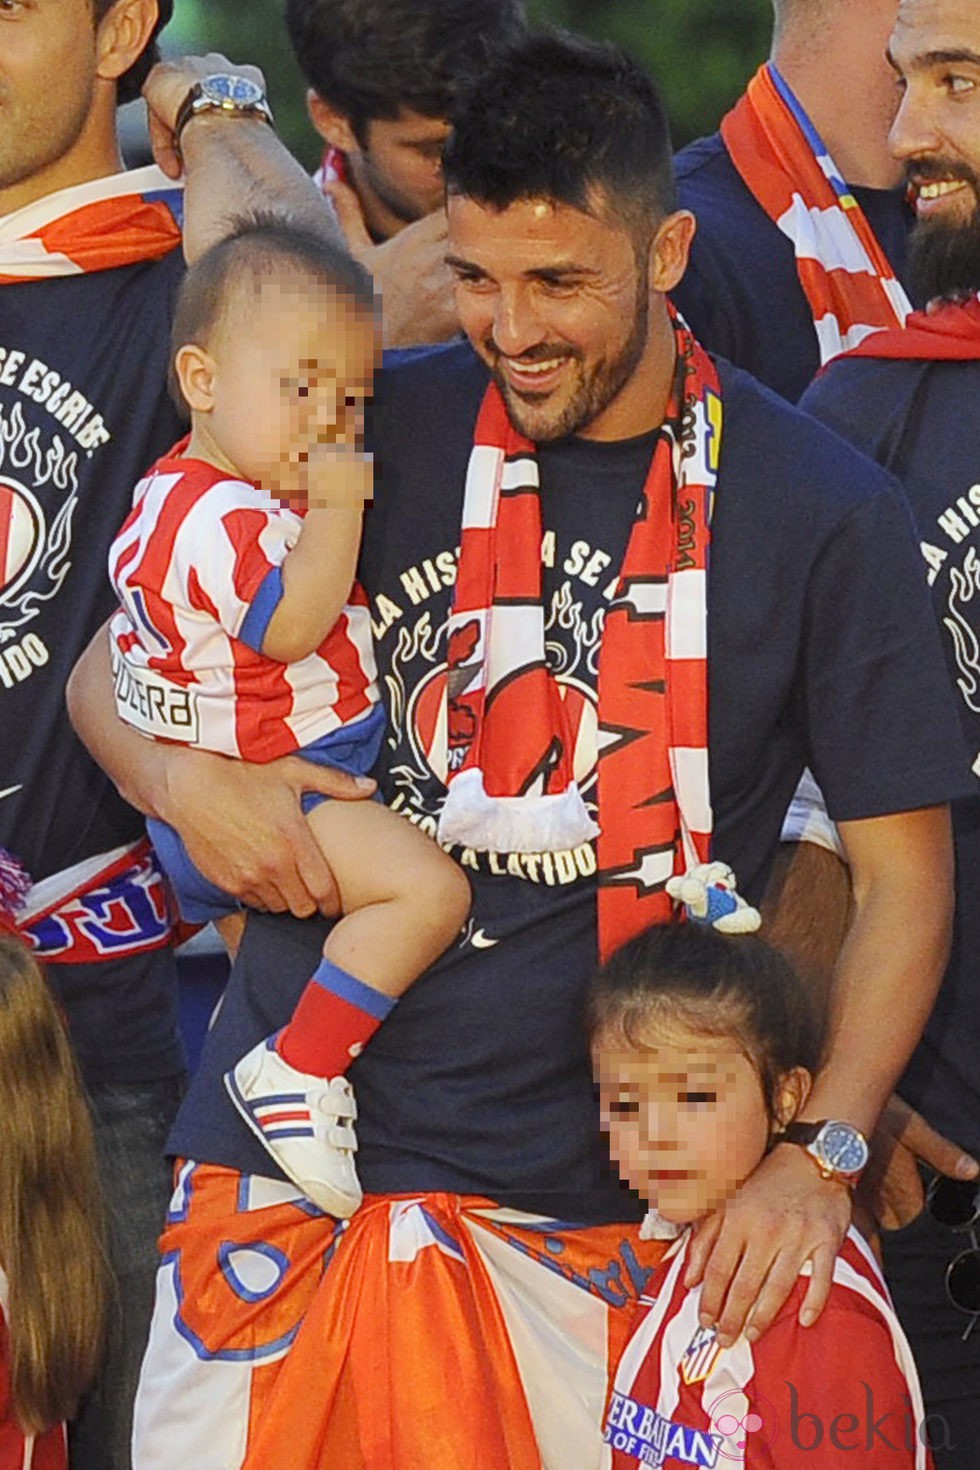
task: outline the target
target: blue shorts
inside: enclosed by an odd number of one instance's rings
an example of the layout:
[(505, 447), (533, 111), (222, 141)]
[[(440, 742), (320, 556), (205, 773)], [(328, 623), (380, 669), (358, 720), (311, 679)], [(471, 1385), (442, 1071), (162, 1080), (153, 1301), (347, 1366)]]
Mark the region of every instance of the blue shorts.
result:
[[(203, 924), (239, 911), (241, 904), (210, 881), (193, 864), (179, 835), (171, 826), (155, 819), (147, 819), (147, 830), (162, 868), (173, 888), (181, 918), (188, 923)], [(385, 712), (379, 704), (361, 719), (336, 731), (310, 746), (297, 751), (297, 755), (313, 764), (331, 767), (353, 775), (369, 775), (377, 762), (385, 729)], [(301, 803), (304, 813), (330, 798), (311, 790), (302, 794)]]

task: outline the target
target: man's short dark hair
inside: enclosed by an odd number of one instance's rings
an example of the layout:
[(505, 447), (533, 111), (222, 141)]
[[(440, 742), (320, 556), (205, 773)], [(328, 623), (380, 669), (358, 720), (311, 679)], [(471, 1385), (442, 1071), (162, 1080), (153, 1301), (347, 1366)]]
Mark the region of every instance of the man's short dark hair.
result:
[[(233, 220), (228, 234), (211, 246), (186, 272), (177, 295), (171, 338), (171, 363), (178, 348), (191, 342), (206, 348), (229, 307), (233, 292), (251, 283), (256, 292), (265, 284), (290, 276), (308, 279), (313, 285), (333, 288), (360, 310), (375, 315), (378, 307), (372, 277), (341, 244), (305, 226), (269, 211), (256, 211)], [(172, 366), (169, 389), (179, 407), (185, 406)]]
[[(157, 40), (159, 34), (172, 17), (174, 0), (158, 0), (159, 16), (147, 45), (132, 67), (120, 77), (117, 86), (117, 99), (120, 105), (133, 100), (139, 96), (143, 84), (152, 68), (160, 58)], [(116, 2), (116, 0), (93, 0), (96, 24), (100, 22)]]
[(500, 210), (524, 199), (541, 198), (595, 214), (611, 210), (639, 240), (649, 240), (661, 219), (677, 206), (668, 121), (664, 105), (650, 76), (619, 48), (550, 30), (530, 36), (481, 77), (458, 115), (443, 158), (447, 190)]
[(363, 147), (369, 121), (395, 118), (403, 108), (434, 118), (451, 118), (461, 92), (491, 64), (499, 49), (518, 40), (525, 30), (522, 0), (286, 0), (286, 22), (298, 64), (311, 88), (347, 118)]

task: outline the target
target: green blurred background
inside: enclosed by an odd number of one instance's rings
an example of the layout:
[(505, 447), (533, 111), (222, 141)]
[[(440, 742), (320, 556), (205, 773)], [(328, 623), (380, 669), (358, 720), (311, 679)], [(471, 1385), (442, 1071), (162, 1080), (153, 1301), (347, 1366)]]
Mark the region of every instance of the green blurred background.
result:
[[(526, 0), (532, 21), (558, 24), (589, 35), (614, 40), (648, 65), (663, 87), (671, 117), (677, 147), (712, 130), (767, 52), (771, 20), (770, 0)], [(254, 61), (264, 69), (281, 136), (302, 161), (311, 168), (318, 159), (317, 141), (305, 119), (303, 82), (294, 64), (282, 20), (283, 0), (176, 0), (174, 19), (165, 34), (168, 50), (217, 50), (236, 62)]]

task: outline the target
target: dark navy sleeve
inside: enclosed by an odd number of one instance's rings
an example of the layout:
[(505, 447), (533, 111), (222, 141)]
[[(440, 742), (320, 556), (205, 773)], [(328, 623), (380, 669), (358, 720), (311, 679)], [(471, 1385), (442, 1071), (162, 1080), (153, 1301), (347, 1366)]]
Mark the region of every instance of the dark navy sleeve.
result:
[[(814, 561), (806, 601), (804, 660), (809, 758), (833, 819), (840, 822), (943, 803), (964, 792), (963, 771), (968, 768), (943, 656), (906, 504), (896, 486), (890, 484), (856, 507), (837, 528)], [(869, 481), (881, 473), (867, 464)]]

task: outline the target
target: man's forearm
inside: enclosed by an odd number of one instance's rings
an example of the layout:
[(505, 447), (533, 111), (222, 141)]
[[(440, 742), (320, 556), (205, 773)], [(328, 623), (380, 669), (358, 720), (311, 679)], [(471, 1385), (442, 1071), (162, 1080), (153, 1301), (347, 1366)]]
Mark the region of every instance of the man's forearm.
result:
[(260, 85), (262, 75), (254, 68), (234, 65), (218, 54), (162, 62), (153, 69), (143, 88), (155, 161), (170, 177), (177, 178), (183, 169), (186, 189), (184, 252), (189, 263), (228, 233), (233, 218), (258, 210), (270, 210), (342, 243), (338, 226), (315, 185), (265, 121), (257, 117), (227, 116), (215, 111), (197, 114), (185, 125), (178, 141), (173, 130), (181, 106), (191, 87), (210, 73), (241, 72)]
[(109, 775), (125, 800), (147, 816), (164, 817), (168, 751), (166, 745), (145, 738), (117, 717), (113, 698), (108, 626), (103, 626), (94, 637), (70, 677), (67, 689), (68, 710), (75, 730), (96, 761)]
[(186, 127), (180, 141), (185, 167), (185, 194), (184, 255), (190, 264), (227, 233), (232, 218), (263, 209), (289, 218), (292, 223), (314, 229), (340, 241), (338, 229), (317, 188), (268, 125), (258, 120), (228, 119), (216, 114), (201, 114)]
[(917, 1043), (934, 1002), (948, 956), (951, 929), (953, 860), (947, 808), (933, 808), (843, 825), (841, 831), (851, 864), (855, 914), (837, 964), (831, 989), (825, 1057), (805, 1110), (805, 1118), (841, 1117), (870, 1133)]

